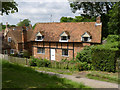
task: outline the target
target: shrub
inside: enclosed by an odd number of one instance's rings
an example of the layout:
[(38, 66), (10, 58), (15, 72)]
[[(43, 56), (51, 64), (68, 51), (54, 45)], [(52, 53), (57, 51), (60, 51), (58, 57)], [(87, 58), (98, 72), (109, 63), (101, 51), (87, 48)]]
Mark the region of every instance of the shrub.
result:
[(120, 41), (120, 36), (118, 35), (108, 35), (107, 39), (107, 43), (111, 43)]
[(23, 57), (28, 58), (30, 58), (30, 53), (26, 50), (24, 50), (23, 53)]
[(102, 46), (97, 46), (93, 48), (92, 49), (93, 53), (92, 51), (92, 65), (94, 66), (95, 70), (99, 70), (103, 71), (114, 72), (116, 71), (116, 63), (117, 53), (118, 49), (116, 48), (108, 48), (103, 46), (105, 45), (100, 45)]
[(87, 62), (78, 62), (80, 63), (76, 63), (75, 68), (75, 69), (79, 71), (88, 70), (89, 69), (88, 66)]
[(30, 57), (30, 61), (29, 62), (30, 66), (36, 66), (36, 61), (38, 61), (38, 59), (33, 57)]
[(92, 62), (91, 55), (91, 47), (87, 46), (83, 49), (83, 50), (78, 53), (77, 54), (76, 59), (80, 61), (80, 62), (84, 62), (91, 63)]
[(49, 60), (45, 59), (40, 59), (36, 61), (37, 66), (40, 67), (51, 67), (51, 62)]

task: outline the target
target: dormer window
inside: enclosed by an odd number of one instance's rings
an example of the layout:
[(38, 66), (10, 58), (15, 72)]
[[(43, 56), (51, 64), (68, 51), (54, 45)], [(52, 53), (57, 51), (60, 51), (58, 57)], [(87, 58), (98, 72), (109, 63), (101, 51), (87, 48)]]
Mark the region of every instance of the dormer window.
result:
[(58, 41), (63, 42), (68, 42), (69, 37), (70, 37), (68, 33), (69, 32), (64, 31), (66, 32), (63, 32), (60, 36), (60, 40)]
[(8, 42), (11, 42), (11, 37), (8, 37)]
[(91, 36), (89, 32), (86, 32), (82, 35), (81, 40), (81, 41), (86, 42), (92, 41), (91, 40)]
[(36, 36), (35, 42), (36, 41), (43, 41), (44, 36), (39, 32), (38, 32)]
[(61, 40), (68, 40), (68, 36), (61, 36)]

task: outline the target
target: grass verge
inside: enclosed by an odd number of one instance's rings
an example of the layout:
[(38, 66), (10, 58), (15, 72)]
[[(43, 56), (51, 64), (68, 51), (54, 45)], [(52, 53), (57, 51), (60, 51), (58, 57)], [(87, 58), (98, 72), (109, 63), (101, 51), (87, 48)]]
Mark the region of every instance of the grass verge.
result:
[(110, 82), (114, 83), (118, 83), (118, 73), (110, 73), (98, 71), (91, 71), (90, 73), (85, 76), (88, 78), (97, 80)]
[(64, 69), (59, 69), (53, 68), (41, 67), (31, 67), (34, 68), (36, 70), (44, 71), (48, 72), (52, 72), (56, 73), (61, 74), (71, 75), (77, 73), (77, 71), (72, 71)]
[(61, 78), (59, 78), (56, 76), (51, 76), (47, 74), (40, 73), (36, 71), (32, 68), (26, 67), (20, 65), (14, 64), (12, 64), (6, 61), (2, 61), (2, 70), (3, 68), (2, 77), (3, 75), (2, 80), (2, 87), (5, 88), (89, 88), (89, 87), (84, 85), (81, 83), (77, 83), (70, 80), (65, 79)]

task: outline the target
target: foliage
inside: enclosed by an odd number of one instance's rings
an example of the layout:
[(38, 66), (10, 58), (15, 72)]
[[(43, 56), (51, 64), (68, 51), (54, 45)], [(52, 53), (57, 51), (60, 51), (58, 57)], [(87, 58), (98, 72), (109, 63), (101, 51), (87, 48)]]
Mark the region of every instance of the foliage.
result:
[[(18, 12), (18, 7), (17, 9), (18, 4), (12, 0), (11, 2), (11, 0), (7, 0), (7, 2), (4, 2), (0, 0), (0, 2), (2, 6), (2, 10), (1, 14), (2, 16), (5, 12), (6, 15), (9, 15), (9, 13), (13, 13)], [(1, 10), (1, 9), (0, 8), (0, 10)]]
[(24, 50), (23, 53), (23, 57), (26, 58), (30, 58), (31, 55), (30, 54), (28, 50)]
[(51, 66), (51, 62), (49, 60), (45, 59), (40, 59), (36, 61), (36, 63), (38, 67), (50, 67)]
[(79, 0), (73, 1), (74, 0), (69, 0), (70, 2), (70, 6), (74, 14), (77, 10), (81, 10), (82, 9), (84, 13), (85, 14), (81, 14), (82, 16), (91, 18), (92, 17), (97, 15), (101, 15), (105, 13), (109, 13), (108, 12), (115, 3), (113, 2), (81, 2), (80, 0), (78, 1)]
[(120, 36), (118, 35), (108, 35), (107, 39), (107, 43), (111, 43), (118, 42), (120, 41)]
[(36, 63), (36, 61), (39, 59), (32, 57), (34, 56), (31, 56), (29, 61), (29, 65), (32, 66), (37, 66)]
[(91, 47), (87, 46), (83, 49), (83, 50), (78, 53), (77, 52), (76, 60), (77, 58), (80, 62), (84, 62), (91, 63), (92, 61), (91, 54), (92, 50), (91, 52)]
[(29, 26), (31, 21), (28, 19), (24, 19), (24, 20), (19, 22), (17, 25), (18, 26), (25, 26), (23, 25), (28, 26)]
[(37, 24), (38, 23), (34, 24), (35, 25), (31, 28), (34, 30), (34, 29)]
[(117, 53), (118, 49), (114, 48), (110, 48), (111, 46), (110, 45), (106, 45), (106, 47), (103, 46), (105, 45), (101, 46), (97, 46), (93, 48), (92, 49), (92, 65), (94, 66), (95, 70), (98, 70), (112, 72), (116, 72), (116, 63)]
[(109, 12), (108, 16), (110, 17), (108, 24), (108, 26), (109, 34), (113, 34), (118, 35), (120, 34), (120, 28), (119, 30), (120, 22), (120, 17), (119, 19), (120, 13), (120, 2), (119, 2), (115, 4)]
[(95, 17), (89, 18), (88, 18), (81, 16), (75, 16), (75, 18), (69, 17), (62, 17), (60, 20), (60, 22), (91, 22), (95, 21)]

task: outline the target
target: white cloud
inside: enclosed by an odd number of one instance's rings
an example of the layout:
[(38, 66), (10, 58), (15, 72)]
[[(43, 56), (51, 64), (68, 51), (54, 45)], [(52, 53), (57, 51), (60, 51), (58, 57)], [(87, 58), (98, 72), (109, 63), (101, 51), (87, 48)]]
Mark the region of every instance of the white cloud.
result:
[(18, 13), (11, 14), (7, 16), (8, 15), (4, 15), (4, 17), (3, 22), (6, 23), (4, 22), (9, 22), (11, 24), (17, 24), (20, 20), (21, 19), (25, 19), (27, 18), (33, 22), (31, 22), (32, 24), (33, 25), (38, 22), (50, 22), (50, 17), (52, 13), (53, 18), (52, 16), (52, 21), (57, 22), (59, 22), (61, 17), (64, 16), (66, 17), (69, 16), (73, 17), (80, 14), (73, 14), (69, 5), (68, 1), (66, 0), (34, 0), (36, 1), (32, 0), (29, 0), (29, 3), (28, 0), (22, 0), (20, 3), (18, 0), (14, 0), (18, 3), (18, 9), (19, 9)]

